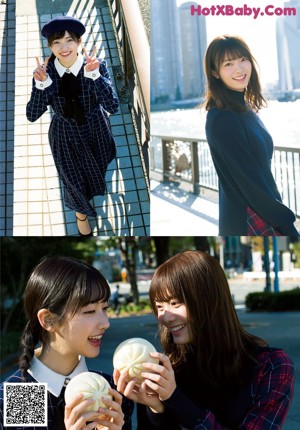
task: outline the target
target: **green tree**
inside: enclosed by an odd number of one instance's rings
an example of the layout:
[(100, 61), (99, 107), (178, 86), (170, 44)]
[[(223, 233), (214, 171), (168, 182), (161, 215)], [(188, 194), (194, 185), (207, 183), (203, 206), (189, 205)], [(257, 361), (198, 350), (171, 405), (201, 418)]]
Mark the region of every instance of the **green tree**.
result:
[(88, 259), (89, 256), (93, 255), (91, 246), (90, 239), (84, 240), (75, 237), (49, 238), (31, 238), (20, 237), (14, 238), (1, 238), (1, 333), (7, 332), (17, 310), (23, 309), (20, 306), (27, 279), (34, 266), (44, 257), (48, 255), (62, 255), (71, 256), (82, 259)]

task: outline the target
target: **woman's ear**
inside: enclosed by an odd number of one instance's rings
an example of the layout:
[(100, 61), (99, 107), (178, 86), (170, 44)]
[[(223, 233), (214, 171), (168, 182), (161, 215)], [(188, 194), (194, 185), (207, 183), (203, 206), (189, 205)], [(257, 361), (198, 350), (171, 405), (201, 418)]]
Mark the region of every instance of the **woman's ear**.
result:
[(213, 71), (212, 72), (213, 76), (218, 79), (220, 78), (219, 74), (217, 73), (219, 72)]
[(42, 328), (46, 330), (46, 331), (53, 332), (55, 331), (54, 316), (49, 310), (45, 309), (38, 310), (37, 317)]

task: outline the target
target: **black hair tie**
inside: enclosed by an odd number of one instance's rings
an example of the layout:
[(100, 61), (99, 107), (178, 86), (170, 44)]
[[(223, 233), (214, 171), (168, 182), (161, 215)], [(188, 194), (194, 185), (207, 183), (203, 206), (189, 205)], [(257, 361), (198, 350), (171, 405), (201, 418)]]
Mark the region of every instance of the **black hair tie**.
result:
[(61, 80), (61, 84), (59, 92), (59, 96), (65, 97), (65, 103), (63, 107), (63, 114), (64, 118), (70, 118), (75, 119), (78, 125), (86, 124), (86, 119), (84, 114), (84, 110), (79, 98), (79, 95), (81, 91), (81, 85), (80, 80), (71, 73), (67, 73), (65, 72)]

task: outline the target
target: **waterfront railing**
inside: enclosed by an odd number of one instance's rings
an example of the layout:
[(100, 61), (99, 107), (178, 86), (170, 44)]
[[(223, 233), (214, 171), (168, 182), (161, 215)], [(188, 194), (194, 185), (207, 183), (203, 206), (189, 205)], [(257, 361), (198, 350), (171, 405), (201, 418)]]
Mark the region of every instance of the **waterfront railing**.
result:
[[(218, 178), (215, 170), (206, 139), (194, 139), (182, 137), (159, 136), (151, 136), (150, 154), (151, 178), (161, 182), (176, 182), (180, 188), (188, 192), (199, 194), (202, 188), (218, 191)], [(300, 218), (300, 149), (275, 146), (274, 156), (272, 162), (272, 171), (277, 185), (282, 197), (284, 203)]]

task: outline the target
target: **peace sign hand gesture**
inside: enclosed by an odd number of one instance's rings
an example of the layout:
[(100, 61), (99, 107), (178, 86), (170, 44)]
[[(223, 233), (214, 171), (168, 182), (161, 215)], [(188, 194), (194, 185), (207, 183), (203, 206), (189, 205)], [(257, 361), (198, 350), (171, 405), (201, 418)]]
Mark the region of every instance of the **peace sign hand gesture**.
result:
[(50, 57), (46, 57), (45, 61), (43, 65), (40, 64), (38, 57), (36, 57), (37, 67), (34, 71), (33, 74), (34, 79), (40, 81), (44, 81), (46, 80), (48, 75), (47, 74), (46, 70), (48, 62)]
[(83, 49), (86, 60), (86, 64), (85, 68), (87, 72), (89, 71), (93, 71), (99, 68), (100, 63), (96, 56), (97, 48), (95, 44), (91, 56), (88, 55), (86, 50), (84, 47)]

